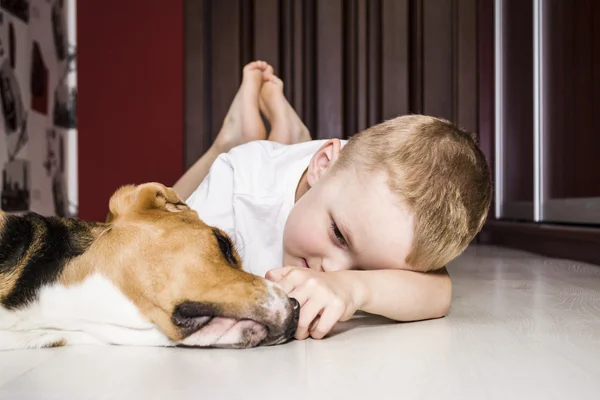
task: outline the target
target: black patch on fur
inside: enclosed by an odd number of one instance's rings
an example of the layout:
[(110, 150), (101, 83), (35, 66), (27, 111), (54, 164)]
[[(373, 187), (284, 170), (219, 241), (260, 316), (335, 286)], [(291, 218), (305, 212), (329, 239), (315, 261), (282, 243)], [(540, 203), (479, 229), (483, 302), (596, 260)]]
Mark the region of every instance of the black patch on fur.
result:
[[(8, 309), (18, 309), (35, 300), (41, 287), (54, 282), (60, 275), (66, 263), (71, 259), (84, 253), (91, 244), (93, 240), (90, 230), (90, 224), (79, 220), (54, 217), (46, 217), (31, 212), (21, 216), (7, 215), (0, 236), (0, 274), (6, 274), (17, 268), (26, 258), (26, 264), (11, 291), (1, 300), (1, 304)], [(37, 247), (34, 252), (30, 253), (31, 246)]]
[(25, 255), (32, 242), (34, 235), (34, 230), (32, 224), (28, 221), (17, 217), (7, 216), (4, 226), (2, 228), (2, 233), (0, 237), (0, 274), (10, 273), (12, 270)]

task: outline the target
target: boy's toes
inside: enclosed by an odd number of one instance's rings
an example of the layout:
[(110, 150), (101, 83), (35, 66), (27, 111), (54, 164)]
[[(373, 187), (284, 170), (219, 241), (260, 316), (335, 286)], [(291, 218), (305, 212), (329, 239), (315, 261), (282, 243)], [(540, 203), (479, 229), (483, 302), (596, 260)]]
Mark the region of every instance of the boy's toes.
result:
[(270, 64), (266, 63), (265, 63), (266, 65), (263, 71), (263, 79), (266, 81), (270, 80), (274, 75), (274, 70), (272, 66)]
[(273, 84), (282, 89), (284, 85), (282, 80), (275, 75), (271, 75), (266, 79), (268, 82)]
[(267, 62), (260, 60), (258, 61), (256, 61), (256, 68), (259, 69), (264, 72), (269, 65)]
[(247, 64), (246, 65), (243, 69), (244, 72), (248, 72), (256, 70), (264, 71), (268, 65), (266, 62), (259, 60), (255, 61), (254, 61)]

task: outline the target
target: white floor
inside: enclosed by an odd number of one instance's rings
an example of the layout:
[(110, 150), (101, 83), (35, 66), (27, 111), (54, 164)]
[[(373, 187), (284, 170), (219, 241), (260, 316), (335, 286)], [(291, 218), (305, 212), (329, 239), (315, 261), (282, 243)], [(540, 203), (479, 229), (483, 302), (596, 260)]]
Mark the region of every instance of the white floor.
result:
[(286, 399), (556, 399), (600, 399), (600, 266), (550, 259), (516, 251), (490, 247), (473, 247), (451, 265), (450, 270), (454, 283), (454, 298), (450, 316), (438, 320), (401, 324), (364, 316), (339, 325), (334, 336), (321, 341), (308, 340), (275, 347), (246, 350), (207, 350), (109, 347), (76, 347), (29, 351), (0, 352), (0, 399)]

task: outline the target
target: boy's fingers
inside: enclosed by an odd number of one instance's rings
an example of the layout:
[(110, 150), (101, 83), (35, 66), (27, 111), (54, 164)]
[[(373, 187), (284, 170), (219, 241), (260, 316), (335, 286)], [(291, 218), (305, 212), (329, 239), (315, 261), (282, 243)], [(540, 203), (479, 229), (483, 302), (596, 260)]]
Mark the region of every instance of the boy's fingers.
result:
[(279, 282), (282, 278), (288, 274), (293, 267), (284, 267), (282, 268), (278, 268), (270, 270), (266, 273), (265, 278), (271, 281), (275, 282)]
[(290, 295), (292, 291), (294, 291), (297, 286), (296, 282), (294, 279), (290, 279), (290, 275), (285, 275), (278, 281), (277, 282), (289, 296)]
[(274, 282), (279, 284), (284, 290), (288, 294), (292, 292), (295, 288), (301, 286), (305, 281), (308, 275), (301, 269), (297, 267), (286, 267), (281, 273), (282, 275), (280, 279)]
[(288, 296), (297, 300), (301, 308), (305, 305), (308, 300), (308, 295), (307, 291), (303, 290), (299, 287), (295, 287), (294, 289), (289, 292), (288, 291)]
[(322, 309), (320, 303), (308, 300), (305, 304), (301, 309), (299, 322), (295, 337), (296, 339), (301, 340), (306, 339), (309, 335), (309, 327), (312, 322), (318, 315)]
[(315, 324), (310, 331), (310, 336), (316, 339), (321, 339), (332, 329), (335, 324), (339, 320), (341, 316), (340, 311), (332, 307), (327, 307), (323, 313)]

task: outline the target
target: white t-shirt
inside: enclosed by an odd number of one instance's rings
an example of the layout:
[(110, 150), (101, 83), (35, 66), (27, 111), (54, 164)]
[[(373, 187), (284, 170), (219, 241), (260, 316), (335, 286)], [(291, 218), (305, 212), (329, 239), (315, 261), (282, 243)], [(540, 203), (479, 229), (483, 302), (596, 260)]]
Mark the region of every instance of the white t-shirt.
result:
[(327, 141), (317, 140), (291, 145), (283, 145), (275, 142), (263, 140), (250, 142), (218, 156), (205, 179), (185, 202), (198, 213), (200, 218), (209, 225), (218, 227), (230, 235), (243, 261), (244, 269), (249, 272), (263, 277), (270, 269), (282, 267), (282, 242), (285, 223), (294, 205), (295, 194), (297, 186), (314, 153)]

